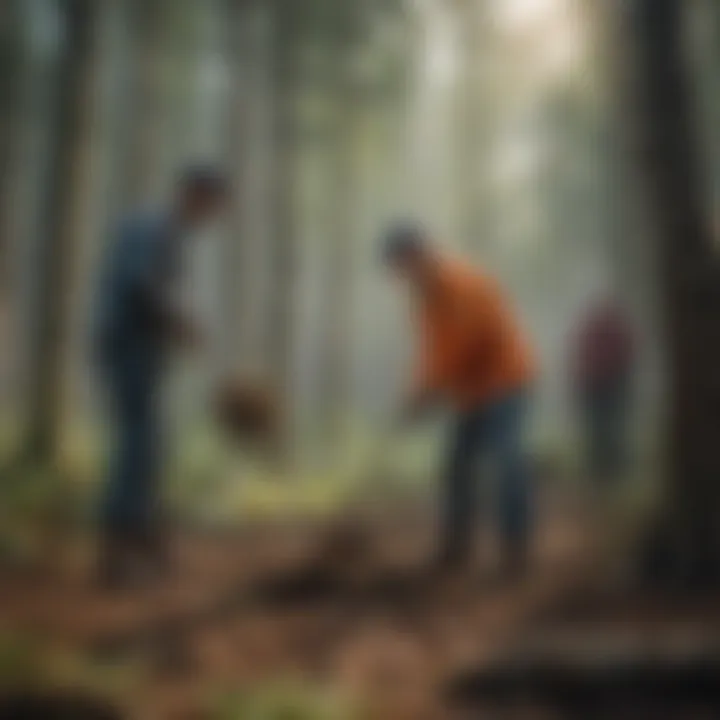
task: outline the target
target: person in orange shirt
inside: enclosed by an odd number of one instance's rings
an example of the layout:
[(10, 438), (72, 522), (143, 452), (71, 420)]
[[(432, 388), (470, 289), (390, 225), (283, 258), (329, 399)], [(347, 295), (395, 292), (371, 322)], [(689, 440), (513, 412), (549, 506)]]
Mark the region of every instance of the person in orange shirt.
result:
[(407, 419), (415, 418), (439, 401), (446, 401), (455, 415), (444, 475), (444, 506), (441, 543), (438, 561), (441, 570), (464, 565), (471, 557), (476, 509), (474, 468), (478, 460), (491, 459), (497, 471), (497, 503), (504, 562), (509, 570), (521, 570), (526, 561), (531, 522), (529, 472), (524, 453), (524, 432), (529, 399), (536, 372), (532, 351), (508, 302), (494, 279), (467, 264), (444, 255), (432, 247), (424, 229), (411, 225), (400, 225), (390, 231), (385, 241), (384, 254), (387, 264), (403, 280), (408, 282), (415, 299), (420, 336), (419, 360), (416, 378), (404, 403), (402, 415)]

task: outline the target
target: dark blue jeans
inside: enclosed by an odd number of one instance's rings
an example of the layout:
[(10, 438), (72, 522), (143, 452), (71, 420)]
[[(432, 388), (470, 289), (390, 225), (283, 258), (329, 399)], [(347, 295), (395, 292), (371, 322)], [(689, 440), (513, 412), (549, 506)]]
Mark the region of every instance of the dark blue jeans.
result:
[(158, 514), (159, 492), (161, 424), (158, 405), (160, 380), (159, 373), (151, 364), (133, 360), (117, 363), (103, 371), (114, 431), (114, 445), (102, 500), (101, 519), (106, 530), (120, 532), (144, 531), (151, 528)]
[(445, 552), (452, 555), (465, 555), (471, 550), (477, 511), (477, 462), (486, 460), (491, 462), (495, 476), (495, 497), (501, 538), (506, 550), (524, 550), (529, 535), (531, 519), (529, 469), (523, 446), (524, 427), (529, 403), (529, 392), (523, 389), (515, 391), (460, 415), (456, 420), (452, 432), (445, 474), (444, 532), (443, 539)]

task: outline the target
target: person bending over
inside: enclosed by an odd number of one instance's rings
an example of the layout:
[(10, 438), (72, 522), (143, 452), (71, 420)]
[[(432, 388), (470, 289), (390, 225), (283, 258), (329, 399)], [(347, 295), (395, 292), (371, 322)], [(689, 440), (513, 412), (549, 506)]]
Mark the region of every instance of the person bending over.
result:
[(403, 224), (390, 230), (384, 244), (384, 258), (396, 275), (409, 284), (416, 306), (421, 341), (416, 379), (404, 403), (403, 416), (413, 418), (438, 401), (447, 401), (454, 415), (443, 480), (444, 505), (438, 562), (440, 571), (465, 564), (471, 557), (476, 513), (476, 461), (491, 460), (496, 474), (497, 515), (505, 566), (512, 572), (521, 570), (526, 563), (531, 524), (529, 470), (524, 451), (526, 418), (536, 372), (533, 353), (508, 302), (497, 282), (491, 276), (437, 250), (422, 227)]

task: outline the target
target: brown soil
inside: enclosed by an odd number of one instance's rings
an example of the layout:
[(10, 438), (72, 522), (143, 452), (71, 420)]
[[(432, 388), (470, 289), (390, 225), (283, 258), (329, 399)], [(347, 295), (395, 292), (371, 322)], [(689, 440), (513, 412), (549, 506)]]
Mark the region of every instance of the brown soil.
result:
[(426, 517), (400, 519), (389, 514), (386, 519), (360, 519), (348, 527), (269, 526), (222, 534), (182, 533), (176, 541), (174, 575), (154, 588), (113, 596), (95, 589), (88, 579), (88, 561), (80, 557), (42, 572), (5, 574), (0, 595), (0, 632), (22, 633), (98, 665), (129, 661), (143, 668), (139, 684), (125, 703), (126, 716), (156, 720), (206, 717), (206, 699), (221, 687), (237, 689), (288, 677), (323, 686), (329, 685), (363, 701), (374, 720), (418, 720), (451, 717), (444, 690), (449, 678), (486, 662), (578, 582), (583, 554), (580, 527), (570, 520), (548, 522), (538, 540), (532, 569), (523, 580), (500, 580), (489, 540), (472, 571), (443, 579), (430, 572), (426, 563), (432, 551), (431, 524)]

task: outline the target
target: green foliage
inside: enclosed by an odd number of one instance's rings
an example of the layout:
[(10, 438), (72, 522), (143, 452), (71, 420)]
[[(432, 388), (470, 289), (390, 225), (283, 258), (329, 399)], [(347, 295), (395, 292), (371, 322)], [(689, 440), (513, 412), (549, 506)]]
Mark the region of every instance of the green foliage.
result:
[(362, 720), (363, 716), (357, 708), (349, 701), (325, 690), (314, 688), (291, 682), (280, 682), (242, 692), (235, 692), (222, 696), (215, 705), (211, 720)]
[(77, 530), (86, 528), (93, 517), (96, 497), (96, 479), (98, 475), (98, 450), (88, 442), (95, 435), (89, 434), (87, 442), (78, 443), (58, 462), (52, 465), (35, 462), (18, 454), (17, 443), (0, 443), (0, 558), (0, 562), (9, 565), (30, 565), (49, 559), (48, 553), (60, 552), (63, 548), (67, 549), (68, 541)]
[(38, 645), (30, 639), (14, 635), (0, 636), (0, 690), (10, 689), (30, 685), (35, 685), (43, 674), (43, 661)]
[(136, 687), (142, 676), (139, 667), (128, 664), (103, 664), (58, 647), (51, 647), (41, 642), (37, 637), (17, 632), (0, 635), (0, 692), (7, 690), (30, 689), (42, 690), (69, 687), (92, 694), (119, 701)]

